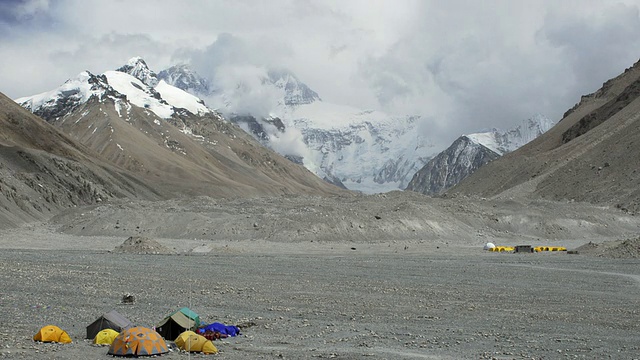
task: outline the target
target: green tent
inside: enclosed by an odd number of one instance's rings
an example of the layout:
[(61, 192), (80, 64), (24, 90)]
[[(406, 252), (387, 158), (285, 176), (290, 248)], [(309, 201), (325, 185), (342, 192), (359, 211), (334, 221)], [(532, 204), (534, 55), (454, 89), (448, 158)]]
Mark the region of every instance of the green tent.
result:
[(200, 319), (198, 315), (188, 308), (184, 307), (169, 315), (157, 324), (156, 329), (157, 332), (166, 339), (174, 341), (182, 332), (189, 330), (194, 331), (200, 326)]

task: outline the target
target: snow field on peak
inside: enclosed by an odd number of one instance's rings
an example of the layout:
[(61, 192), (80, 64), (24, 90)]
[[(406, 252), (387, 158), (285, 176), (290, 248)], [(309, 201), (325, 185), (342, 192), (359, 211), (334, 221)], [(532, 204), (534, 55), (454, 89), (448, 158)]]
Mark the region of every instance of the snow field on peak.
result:
[(104, 73), (107, 78), (109, 84), (117, 91), (127, 96), (127, 99), (133, 104), (142, 108), (149, 109), (161, 118), (170, 118), (173, 114), (173, 107), (164, 103), (154, 97), (148, 90), (148, 86), (144, 84), (136, 78), (128, 74), (117, 71), (108, 71)]
[(159, 92), (164, 100), (176, 108), (184, 108), (194, 114), (199, 115), (210, 113), (212, 111), (206, 106), (205, 106), (199, 98), (184, 91), (174, 86), (168, 84), (162, 79), (154, 89)]

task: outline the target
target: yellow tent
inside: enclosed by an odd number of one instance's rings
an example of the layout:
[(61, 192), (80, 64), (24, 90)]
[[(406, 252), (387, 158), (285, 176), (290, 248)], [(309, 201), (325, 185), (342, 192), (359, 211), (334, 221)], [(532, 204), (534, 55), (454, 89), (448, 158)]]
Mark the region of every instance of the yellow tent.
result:
[(33, 337), (33, 341), (50, 342), (67, 343), (71, 343), (72, 341), (68, 334), (65, 331), (54, 325), (48, 325), (41, 328)]
[(105, 329), (100, 331), (99, 331), (94, 338), (93, 342), (94, 344), (103, 345), (111, 345), (116, 337), (120, 334), (116, 331), (112, 329)]
[(510, 246), (496, 246), (493, 248), (488, 249), (489, 251), (494, 252), (511, 252), (515, 250), (515, 248)]
[(196, 333), (192, 331), (185, 331), (178, 336), (175, 340), (176, 345), (179, 349), (190, 352), (201, 352), (205, 354), (215, 354), (219, 352), (212, 341), (207, 339), (203, 336)]

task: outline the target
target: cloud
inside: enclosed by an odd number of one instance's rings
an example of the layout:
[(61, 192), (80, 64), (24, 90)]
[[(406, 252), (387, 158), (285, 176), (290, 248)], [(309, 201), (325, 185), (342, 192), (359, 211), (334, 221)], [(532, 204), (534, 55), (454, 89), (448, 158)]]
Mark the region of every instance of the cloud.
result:
[(608, 7), (580, 16), (570, 13), (563, 13), (551, 12), (545, 19), (545, 23), (538, 35), (542, 39), (548, 41), (550, 45), (558, 49), (566, 70), (572, 74), (574, 87), (588, 90), (592, 90), (602, 82), (620, 73), (622, 69), (630, 66), (633, 62), (637, 61), (640, 53), (640, 11), (638, 5), (627, 5), (619, 3), (614, 3)]
[[(270, 134), (270, 146), (279, 153), (289, 155), (298, 156), (304, 159), (311, 159), (311, 153), (308, 147), (304, 142), (303, 134), (299, 130), (292, 127), (287, 127), (284, 132), (280, 132), (275, 129), (268, 129), (268, 133)], [(265, 128), (271, 125), (262, 123)]]
[(24, 24), (28, 22), (34, 21), (41, 17), (46, 17), (46, 14), (49, 9), (49, 0), (5, 0), (0, 3), (0, 23), (14, 24)]
[(25, 38), (19, 41), (5, 43), (0, 49), (0, 56), (4, 59), (3, 70), (0, 74), (0, 84), (10, 84), (10, 89), (0, 89), (12, 97), (26, 96), (50, 90), (60, 85), (70, 78), (85, 70), (98, 74), (108, 70), (113, 70), (125, 64), (128, 59), (134, 56), (141, 56), (146, 59), (149, 65), (161, 67), (169, 64), (171, 56), (164, 51), (172, 45), (155, 40), (148, 35), (109, 33), (96, 38), (88, 36), (70, 37), (66, 41), (62, 41), (59, 34), (42, 35), (36, 38)]
[(266, 38), (256, 39), (254, 41), (243, 39), (227, 33), (221, 33), (215, 41), (202, 50), (195, 49), (179, 49), (172, 57), (173, 61), (189, 63), (198, 74), (210, 80), (215, 94), (205, 98), (206, 103), (226, 113), (249, 114), (259, 117), (267, 117), (276, 105), (282, 94), (274, 88), (262, 86), (264, 81), (268, 78), (268, 70), (277, 66), (279, 60), (291, 53), (290, 48), (283, 42)]
[(220, 1), (192, 0), (189, 5), (169, 0), (112, 1), (59, 0), (54, 1), (0, 1), (0, 56), (4, 59), (0, 74), (1, 91), (14, 98), (49, 90), (85, 69), (98, 73), (118, 67), (132, 56), (142, 56), (156, 72), (178, 62), (190, 62), (199, 73), (212, 79), (220, 87), (233, 90), (228, 95), (251, 112), (267, 113), (275, 97), (270, 91), (256, 90), (255, 83), (269, 67), (286, 68), (320, 95), (324, 101), (396, 113), (422, 114), (424, 135), (448, 141), (462, 134), (489, 127), (509, 127), (538, 112), (556, 120), (584, 94), (594, 91), (606, 80), (615, 76), (638, 60), (640, 52), (640, 0), (601, 1), (597, 0), (494, 0), (485, 2), (421, 0), (326, 0)]
[(282, 96), (281, 92), (272, 87), (262, 86), (263, 81), (267, 76), (267, 70), (260, 67), (249, 65), (240, 65), (230, 64), (218, 66), (212, 82), (214, 87), (218, 91), (213, 94), (214, 95), (204, 99), (208, 104), (218, 109), (224, 113), (234, 113), (243, 115), (250, 114), (257, 117), (267, 117)]
[(490, 127), (506, 128), (538, 112), (559, 121), (563, 112), (580, 99), (580, 94), (595, 91), (602, 82), (616, 75), (638, 59), (640, 29), (637, 3), (631, 5), (599, 3), (587, 11), (581, 11), (580, 4), (572, 3), (560, 8), (541, 2), (519, 2), (467, 3), (464, 11), (459, 11), (461, 2), (455, 1), (448, 4), (423, 3), (406, 22), (407, 30), (380, 55), (367, 56), (360, 62), (359, 75), (369, 83), (382, 107), (391, 112), (409, 111), (423, 115), (432, 126), (421, 126), (433, 136), (442, 131), (450, 140), (462, 133)]

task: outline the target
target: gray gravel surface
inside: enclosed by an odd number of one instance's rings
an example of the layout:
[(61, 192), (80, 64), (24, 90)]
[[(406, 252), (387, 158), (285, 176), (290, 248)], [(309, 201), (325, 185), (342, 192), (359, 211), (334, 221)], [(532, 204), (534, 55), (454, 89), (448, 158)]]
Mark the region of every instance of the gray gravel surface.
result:
[[(519, 254), (489, 253), (476, 248), (408, 249), (395, 253), (353, 250), (349, 247), (337, 245), (311, 255), (293, 252), (276, 243), (267, 251), (260, 245), (253, 250), (248, 241), (243, 252), (211, 252), (201, 255), (136, 255), (91, 251), (4, 249), (0, 254), (2, 346), (0, 356), (12, 359), (76, 359), (109, 358), (106, 348), (92, 346), (84, 337), (86, 326), (104, 312), (115, 309), (139, 325), (152, 326), (173, 310), (183, 306), (191, 307), (206, 322), (218, 321), (242, 326), (244, 335), (215, 342), (220, 351), (216, 358), (225, 359), (530, 359), (599, 358), (632, 359), (640, 355), (640, 261), (607, 259), (561, 253)], [(30, 339), (40, 326), (52, 323), (60, 326), (70, 334), (75, 343), (66, 345), (36, 343)], [(130, 306), (119, 303), (124, 293), (135, 294), (136, 302)], [(173, 352), (162, 358), (188, 358), (186, 354)], [(89, 239), (75, 238), (79, 243)]]
[[(531, 244), (575, 248), (590, 242), (598, 244), (638, 237), (640, 218), (617, 210), (576, 203), (496, 201), (466, 198), (436, 199), (400, 192), (374, 196), (325, 198), (304, 196), (243, 199), (180, 199), (158, 202), (112, 202), (62, 213), (48, 221), (0, 231), (0, 357), (16, 359), (108, 359), (107, 350), (84, 340), (85, 327), (103, 313), (115, 309), (138, 325), (152, 326), (181, 306), (191, 307), (206, 323), (215, 321), (242, 326), (243, 336), (217, 341), (219, 359), (574, 359), (631, 359), (640, 357), (640, 260), (554, 253), (520, 254), (491, 253), (481, 250), (487, 240), (499, 245)], [(72, 335), (73, 345), (37, 344), (31, 340), (38, 328), (48, 324), (58, 325)], [(123, 294), (133, 294), (135, 304), (121, 304)], [(188, 354), (173, 352), (163, 358), (188, 358)], [(132, 236), (142, 236), (127, 246), (119, 247)], [(174, 254), (160, 255), (158, 249), (167, 249)]]

